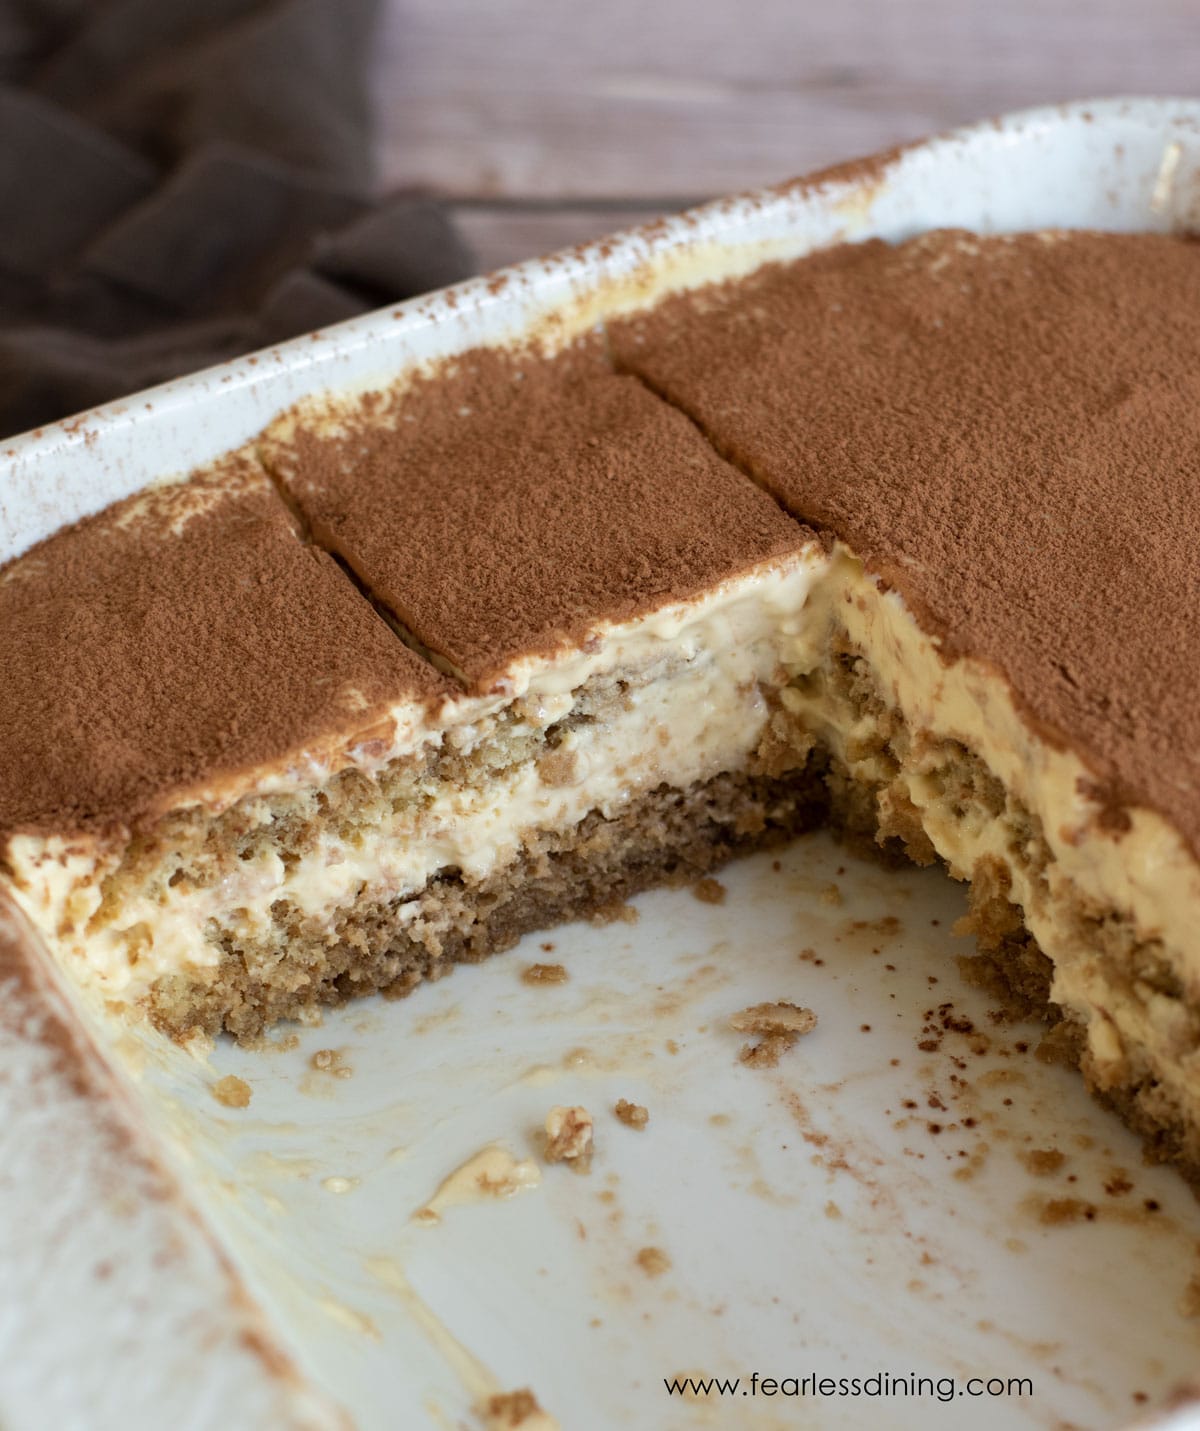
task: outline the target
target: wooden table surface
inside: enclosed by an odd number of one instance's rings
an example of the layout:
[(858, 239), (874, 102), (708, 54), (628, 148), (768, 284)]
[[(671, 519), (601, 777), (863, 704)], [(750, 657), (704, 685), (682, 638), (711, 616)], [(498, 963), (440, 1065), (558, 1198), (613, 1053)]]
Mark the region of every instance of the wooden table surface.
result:
[(780, 179), (957, 124), (1036, 103), (1112, 95), (1200, 93), (1200, 0), (502, 0), (388, 0), (375, 63), (375, 95), (381, 130), (381, 177), (387, 188), (418, 186), (451, 199), (484, 270), (553, 249), (710, 196)]

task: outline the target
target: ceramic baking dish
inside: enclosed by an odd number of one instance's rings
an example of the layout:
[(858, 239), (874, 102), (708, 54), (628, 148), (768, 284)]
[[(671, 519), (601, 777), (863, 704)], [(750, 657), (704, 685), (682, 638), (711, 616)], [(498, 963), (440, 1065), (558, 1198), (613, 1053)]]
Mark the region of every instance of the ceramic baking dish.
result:
[[(1185, 1405), (1200, 1338), (1180, 1309), (1195, 1272), (1200, 1209), (1173, 1173), (1142, 1166), (1136, 1141), (1089, 1100), (1077, 1078), (1032, 1056), (1037, 1030), (998, 1030), (953, 968), (961, 891), (938, 874), (865, 867), (820, 835), (727, 869), (719, 907), (671, 890), (638, 899), (639, 923), (564, 927), (398, 1002), (361, 1001), (267, 1050), (219, 1046), (200, 1059), (149, 1033), (90, 1023), (17, 913), (0, 908), (0, 1422), (5, 1428), (476, 1427), (479, 1401), (524, 1386), (566, 1427), (1126, 1426), (1177, 1398), (1171, 1425), (1200, 1425)], [(844, 239), (900, 238), (931, 227), (1189, 229), (1200, 221), (1200, 104), (1130, 99), (1039, 110), (982, 125), (869, 162), (738, 198), (341, 325), (30, 434), (0, 448), (0, 561), (86, 513), (243, 443), (299, 397), (378, 384), (425, 360), (537, 331), (549, 345), (666, 292)], [(507, 1201), (455, 1201), (454, 1171), (490, 1146), (533, 1159), (535, 1130), (552, 1103), (584, 1103), (596, 1116), (597, 1152), (588, 1176), (545, 1168), (539, 1185)], [(772, 1072), (739, 1066), (729, 1012), (798, 991), (820, 1012), (820, 1029)], [(517, 973), (549, 943), (571, 980), (553, 989), (527, 987)], [(232, 1110), (211, 1096), (215, 1080), (232, 1073), (251, 1086), (250, 1106)], [(648, 1106), (650, 1126), (634, 1132), (610, 1116), (617, 1097)], [(921, 1040), (929, 1009), (950, 1001), (961, 1028)], [(412, 1217), (445, 1185), (440, 1221)], [(1053, 1187), (1045, 1179), (1048, 1148), (1063, 1155)]]

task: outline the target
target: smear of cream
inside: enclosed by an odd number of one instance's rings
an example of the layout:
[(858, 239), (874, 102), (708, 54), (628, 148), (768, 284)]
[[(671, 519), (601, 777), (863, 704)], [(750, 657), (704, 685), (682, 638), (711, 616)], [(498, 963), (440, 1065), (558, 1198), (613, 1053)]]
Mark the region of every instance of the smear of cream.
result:
[(517, 1160), (503, 1144), (494, 1143), (486, 1146), (447, 1176), (427, 1203), (415, 1210), (412, 1221), (428, 1225), (440, 1223), (442, 1213), (447, 1207), (497, 1199), (507, 1199), (537, 1186), (542, 1179), (538, 1164), (529, 1159)]
[(327, 1295), (317, 1298), (318, 1305), (334, 1320), (351, 1330), (377, 1342), (381, 1339), (378, 1327), (372, 1318), (332, 1297)]
[[(489, 1429), (514, 1424), (501, 1414), (488, 1415), (488, 1409), (494, 1399), (507, 1400), (505, 1389), (488, 1366), (461, 1342), (413, 1288), (401, 1266), (392, 1257), (378, 1256), (364, 1260), (366, 1271), (399, 1299), (413, 1322), (459, 1380), (475, 1404), (478, 1413)], [(538, 1406), (520, 1421), (522, 1431), (560, 1431), (559, 1422)], [(426, 1401), (426, 1408), (436, 1413), (437, 1419), (448, 1425), (439, 1410)]]
[(366, 1259), (364, 1263), (367, 1272), (399, 1299), (411, 1320), (420, 1330), (434, 1349), (460, 1381), (473, 1400), (482, 1401), (504, 1389), (488, 1366), (461, 1342), (413, 1288), (401, 1266), (391, 1257), (377, 1256)]

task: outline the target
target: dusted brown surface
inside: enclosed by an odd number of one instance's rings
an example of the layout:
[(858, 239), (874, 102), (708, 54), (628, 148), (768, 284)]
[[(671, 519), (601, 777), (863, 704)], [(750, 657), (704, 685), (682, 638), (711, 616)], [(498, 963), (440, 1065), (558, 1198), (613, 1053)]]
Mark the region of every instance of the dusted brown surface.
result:
[(302, 544), (265, 476), (247, 461), (232, 461), (220, 470), (138, 496), (47, 540), (0, 574), (0, 631), (3, 644), (3, 679), (0, 683), (0, 832), (38, 828), (63, 833), (134, 823), (184, 788), (280, 759), (303, 746), (364, 728), (388, 701), (438, 692), (443, 680), (397, 641), (328, 556)]
[(419, 383), (400, 397), (373, 397), (341, 419), (342, 435), (330, 436), (312, 419), (266, 453), (321, 545), (343, 557), (376, 599), (423, 644), (483, 685), (512, 658), (582, 637), (602, 618), (625, 619), (676, 598), (689, 598), (721, 580), (800, 546), (809, 535), (715, 455), (687, 420), (658, 401), (634, 379), (609, 374), (598, 351), (587, 349), (553, 360), (482, 349), (464, 356), (453, 371)]
[(652, 314), (613, 325), (616, 357), (696, 419), (719, 449), (750, 471), (798, 517), (845, 541), (887, 582), (896, 586), (949, 652), (984, 657), (1006, 672), (1024, 706), (1051, 737), (1078, 745), (1095, 768), (1118, 829), (1121, 802), (1160, 808), (1200, 849), (1200, 245), (1178, 238), (1084, 234), (1002, 240), (939, 232), (893, 249), (879, 241), (839, 248), (749, 278), (670, 300)]

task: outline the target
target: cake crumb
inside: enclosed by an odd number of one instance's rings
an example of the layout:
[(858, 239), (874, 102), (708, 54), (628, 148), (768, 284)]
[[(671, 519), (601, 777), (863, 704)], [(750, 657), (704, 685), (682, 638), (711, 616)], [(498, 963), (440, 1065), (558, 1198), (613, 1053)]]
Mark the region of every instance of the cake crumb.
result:
[(624, 1125), (640, 1130), (646, 1128), (649, 1118), (647, 1107), (620, 1098), (615, 1105), (614, 1110), (615, 1115)]
[(250, 1085), (242, 1079), (233, 1075), (228, 1075), (215, 1082), (211, 1088), (212, 1095), (216, 1101), (226, 1107), (238, 1109), (248, 1107), (251, 1101), (252, 1093)]
[(835, 883), (830, 883), (822, 888), (819, 893), (820, 901), (824, 904), (835, 907), (840, 907), (843, 903), (843, 897), (840, 887)]
[(730, 1019), (731, 1026), (735, 1031), (763, 1034), (793, 1033), (799, 1035), (809, 1032), (816, 1024), (816, 1016), (812, 1010), (784, 1000), (755, 1004), (732, 1015)]
[(571, 1163), (575, 1170), (584, 1172), (590, 1165), (593, 1148), (593, 1121), (589, 1112), (581, 1106), (568, 1107), (555, 1105), (545, 1119), (545, 1160), (550, 1163), (565, 1161)]
[(1034, 1049), (1034, 1057), (1040, 1062), (1053, 1065), (1074, 1066), (1078, 1058), (1078, 1052), (1074, 1040), (1074, 1032), (1068, 1021), (1064, 1021), (1044, 1034)]
[(481, 1403), (478, 1409), (480, 1418), (487, 1431), (558, 1431), (558, 1422), (541, 1408), (533, 1392), (528, 1388), (522, 1388), (512, 1392), (494, 1394)]
[(639, 1250), (635, 1259), (636, 1263), (646, 1275), (653, 1278), (661, 1275), (670, 1269), (672, 1265), (669, 1255), (659, 1247), (648, 1246)]
[(326, 1073), (335, 1078), (348, 1079), (353, 1076), (353, 1069), (348, 1065), (342, 1062), (342, 1053), (340, 1049), (319, 1049), (311, 1056), (310, 1065), (315, 1071)]
[(598, 927), (616, 923), (636, 924), (639, 919), (639, 913), (636, 907), (624, 901), (615, 901), (597, 908), (590, 914), (590, 922)]
[(699, 880), (692, 888), (692, 893), (697, 900), (703, 903), (713, 905), (721, 905), (725, 903), (727, 892), (725, 886), (715, 878), (707, 877)]
[(767, 1035), (757, 1042), (744, 1044), (738, 1054), (739, 1061), (749, 1067), (758, 1068), (773, 1068), (777, 1066), (783, 1054), (791, 1048), (795, 1040), (787, 1035)]
[(782, 1054), (788, 1051), (801, 1036), (811, 1031), (818, 1021), (812, 1010), (787, 1001), (775, 1001), (753, 1005), (731, 1016), (729, 1025), (736, 1031), (760, 1035), (759, 1042), (743, 1044), (738, 1056), (741, 1062), (752, 1067), (773, 1067), (777, 1065)]
[(528, 985), (535, 986), (560, 984), (567, 981), (568, 977), (567, 971), (563, 965), (558, 963), (534, 963), (525, 967), (521, 974), (522, 982)]

